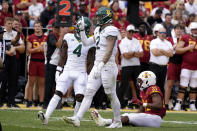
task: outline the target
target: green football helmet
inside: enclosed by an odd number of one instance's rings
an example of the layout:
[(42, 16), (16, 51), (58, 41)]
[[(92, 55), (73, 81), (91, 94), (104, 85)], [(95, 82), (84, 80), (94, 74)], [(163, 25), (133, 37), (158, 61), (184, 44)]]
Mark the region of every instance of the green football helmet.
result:
[[(84, 18), (85, 28), (85, 32), (88, 37), (91, 27), (91, 24), (92, 26), (90, 19), (87, 17), (82, 17)], [(79, 35), (80, 31), (80, 30), (77, 24), (76, 25), (76, 31)], [(79, 18), (77, 22), (77, 23), (83, 19), (81, 18)]]
[(105, 7), (101, 7), (101, 9), (100, 7), (96, 13), (97, 21), (97, 26), (100, 26), (104, 24), (111, 23), (113, 20), (113, 11), (109, 8)]

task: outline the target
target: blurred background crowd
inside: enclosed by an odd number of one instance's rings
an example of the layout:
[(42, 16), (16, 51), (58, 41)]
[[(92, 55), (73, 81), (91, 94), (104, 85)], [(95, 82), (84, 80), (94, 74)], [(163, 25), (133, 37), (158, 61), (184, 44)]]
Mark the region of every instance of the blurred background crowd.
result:
[[(197, 22), (197, 0), (173, 0), (149, 2), (139, 1), (139, 22), (137, 23), (128, 18), (129, 5), (127, 0), (73, 0), (73, 11), (72, 24), (76, 26), (76, 21), (82, 16), (89, 17), (92, 23), (91, 35), (96, 27), (96, 12), (100, 7), (107, 6), (113, 11), (114, 15), (113, 23), (119, 30), (120, 34), (118, 43), (120, 44), (116, 60), (119, 67), (119, 74), (117, 80), (117, 93), (121, 104), (121, 108), (138, 108), (137, 105), (133, 105), (131, 99), (133, 97), (139, 97), (139, 90), (135, 85), (138, 74), (142, 71), (150, 69), (155, 72), (158, 78), (157, 83), (164, 94), (166, 108), (170, 110), (177, 106), (175, 110), (187, 109), (191, 103), (196, 103), (196, 97), (197, 91), (195, 90), (191, 93), (193, 89), (188, 86), (181, 92), (179, 88), (180, 86), (180, 76), (182, 60), (182, 55), (179, 54), (178, 59), (175, 51), (175, 47), (182, 35), (191, 33), (189, 26), (191, 22)], [(56, 18), (57, 0), (0, 0), (0, 24), (4, 29), (4, 39), (8, 38), (10, 41), (17, 38), (14, 36), (21, 35), (13, 47), (14, 51), (9, 54), (13, 58), (14, 55), (14, 63), (6, 64), (8, 79), (1, 84), (0, 101), (0, 106), (3, 106), (3, 103), (7, 103), (7, 107), (18, 107), (17, 103), (21, 103), (25, 102), (26, 107), (37, 106), (42, 106), (45, 110), (53, 94), (55, 86), (54, 83), (47, 83), (51, 78), (47, 80), (46, 76), (48, 68), (47, 65), (52, 54), (49, 52), (46, 56), (44, 65), (45, 63), (45, 69), (40, 66), (40, 76), (43, 79), (28, 79), (28, 61), (29, 56), (33, 51), (28, 48), (27, 43), (32, 40), (27, 37), (36, 32), (43, 32), (47, 38), (42, 38), (40, 42), (51, 42), (49, 39), (50, 32), (54, 33), (56, 37), (54, 38), (57, 42), (62, 36), (68, 32), (74, 32), (74, 28), (62, 28), (55, 24)], [(168, 40), (171, 44), (173, 52), (168, 55), (164, 55), (164, 58), (158, 59), (151, 58), (150, 45), (151, 41), (157, 37)], [(102, 87), (95, 96), (92, 105), (94, 108), (105, 109), (110, 107), (109, 102), (106, 97)], [(128, 61), (123, 54), (125, 47), (121, 47), (127, 42), (125, 38), (132, 40), (136, 39), (138, 41), (132, 41), (133, 46), (130, 47), (133, 52), (135, 52), (133, 59)], [(74, 103), (72, 87), (70, 89), (61, 101), (59, 108), (63, 106), (73, 106), (69, 103)], [(170, 63), (176, 64), (174, 68), (168, 69)], [(36, 49), (44, 52), (45, 48), (43, 47)], [(185, 97), (180, 97), (180, 93), (184, 93)], [(178, 107), (176, 104), (180, 102), (182, 106)], [(193, 61), (197, 61), (195, 57), (192, 57)], [(165, 30), (160, 30), (160, 27), (164, 27)], [(141, 43), (140, 44), (138, 48), (137, 43)], [(53, 69), (55, 69), (57, 65), (54, 66)], [(177, 93), (179, 97), (177, 100)], [(194, 107), (192, 110), (196, 110)], [(197, 51), (196, 47), (194, 50)], [(176, 71), (172, 69), (177, 69)]]

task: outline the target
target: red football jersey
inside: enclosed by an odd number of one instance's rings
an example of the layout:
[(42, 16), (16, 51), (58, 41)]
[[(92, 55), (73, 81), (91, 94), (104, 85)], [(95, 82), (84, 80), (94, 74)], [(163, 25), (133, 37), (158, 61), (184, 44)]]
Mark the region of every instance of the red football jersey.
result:
[(4, 26), (4, 21), (6, 17), (13, 17), (12, 13), (10, 12), (5, 13), (2, 11), (0, 11), (0, 19), (1, 17), (0, 21), (0, 25), (3, 26)]
[[(27, 37), (27, 42), (30, 42), (32, 44), (32, 48), (36, 48), (42, 45), (46, 42), (47, 38), (47, 36), (46, 35), (42, 35), (42, 37), (39, 37), (34, 34), (31, 35)], [(39, 52), (41, 51), (34, 53), (31, 54), (31, 58), (39, 59), (43, 59), (41, 60), (45, 59), (44, 54), (44, 52)]]
[(162, 109), (158, 110), (154, 110), (146, 107), (145, 109), (145, 113), (151, 114), (158, 115), (162, 118), (165, 116), (166, 112), (165, 106), (163, 98), (163, 96), (162, 92), (161, 92), (159, 87), (155, 85), (154, 86), (150, 86), (147, 90), (146, 92), (142, 91), (140, 92), (140, 96), (142, 100), (143, 103), (152, 103), (152, 96), (150, 96), (154, 93), (159, 93), (160, 97), (161, 95), (162, 105)]
[[(180, 68), (183, 68), (191, 70), (197, 70), (197, 59), (196, 61), (197, 55), (197, 49), (191, 49), (193, 50), (188, 51), (185, 53), (183, 55), (182, 67)], [(191, 44), (193, 44), (197, 46), (197, 40), (193, 39), (190, 35), (183, 35), (181, 38), (181, 40), (185, 42), (184, 47), (186, 47)]]
[(145, 35), (144, 37), (142, 36), (138, 33), (134, 34), (134, 37), (138, 40), (139, 40), (140, 43), (143, 49), (144, 56), (140, 58), (140, 62), (144, 62), (148, 63), (150, 58), (150, 43), (153, 38), (151, 35)]

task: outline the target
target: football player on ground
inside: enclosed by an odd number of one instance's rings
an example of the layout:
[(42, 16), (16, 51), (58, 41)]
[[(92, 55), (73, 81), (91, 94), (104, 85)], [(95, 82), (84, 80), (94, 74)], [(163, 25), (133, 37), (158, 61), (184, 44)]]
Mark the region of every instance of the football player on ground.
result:
[[(140, 108), (138, 112), (136, 113), (125, 113), (121, 115), (121, 120), (123, 125), (143, 126), (144, 127), (160, 127), (160, 126), (162, 122), (162, 118), (165, 116), (166, 112), (164, 103), (163, 99), (163, 95), (159, 87), (155, 85), (156, 83), (156, 76), (153, 72), (149, 71), (145, 71), (141, 73), (140, 74), (137, 79), (137, 84), (140, 88), (141, 92), (140, 91), (140, 96), (142, 100), (141, 102), (138, 98), (133, 98), (132, 101), (134, 103), (140, 105)], [(105, 119), (95, 110), (91, 112), (91, 115), (93, 119), (98, 126), (103, 126), (110, 125), (113, 121), (113, 119)]]
[(184, 35), (182, 36), (180, 41), (177, 45), (175, 49), (177, 54), (183, 54), (182, 61), (181, 70), (180, 81), (180, 85), (178, 93), (176, 105), (175, 104), (174, 110), (181, 110), (181, 106), (184, 96), (187, 87), (190, 87), (190, 92), (189, 96), (190, 100), (190, 110), (192, 111), (196, 111), (195, 103), (196, 99), (197, 89), (197, 59), (196, 61), (197, 53), (197, 22), (192, 22), (189, 27), (190, 31), (191, 34)]
[[(41, 111), (38, 112), (38, 116), (40, 120), (41, 120), (43, 124), (48, 124), (48, 121), (51, 115), (56, 108), (63, 95), (65, 95), (70, 86), (74, 83), (74, 88), (76, 103), (74, 113), (74, 117), (78, 111), (82, 101), (86, 87), (87, 79), (87, 72), (86, 68), (87, 56), (89, 50), (91, 46), (83, 46), (83, 45), (79, 36), (79, 34), (80, 30), (77, 28), (75, 33), (74, 34), (70, 33), (68, 33), (64, 36), (60, 55), (60, 59), (56, 70), (56, 90), (54, 95), (50, 101), (45, 114)], [(88, 37), (91, 25), (89, 18), (85, 17), (84, 16), (85, 28), (84, 26), (85, 34)]]
[(118, 73), (118, 69), (116, 64), (115, 61), (115, 57), (117, 50), (117, 38), (119, 34), (119, 32), (117, 28), (111, 25), (113, 17), (113, 13), (110, 8), (104, 7), (103, 7), (98, 9), (96, 13), (97, 21), (97, 26), (94, 32), (94, 37), (87, 38), (84, 31), (84, 25), (83, 16), (82, 19), (78, 24), (79, 27), (81, 31), (80, 32), (81, 39), (83, 43), (85, 46), (89, 45), (96, 44), (96, 56), (93, 69), (91, 71), (88, 77), (87, 89), (86, 90), (85, 95), (80, 108), (77, 114), (73, 117), (64, 117), (62, 118), (66, 121), (65, 122), (73, 124), (75, 126), (80, 126), (80, 122), (84, 114), (90, 107), (93, 97), (102, 84), (103, 84), (104, 90), (111, 102), (111, 106), (114, 114), (114, 120), (108, 128), (121, 128), (122, 124), (120, 118), (120, 103), (117, 97), (116, 90), (116, 78)]

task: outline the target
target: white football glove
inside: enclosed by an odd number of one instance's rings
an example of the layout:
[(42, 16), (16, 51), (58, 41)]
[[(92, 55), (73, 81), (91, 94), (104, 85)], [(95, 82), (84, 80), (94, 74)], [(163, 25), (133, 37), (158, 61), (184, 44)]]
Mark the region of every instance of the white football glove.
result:
[(96, 68), (94, 72), (94, 78), (96, 79), (100, 77), (101, 75), (101, 71), (104, 65), (104, 62), (100, 62)]
[(56, 71), (55, 77), (56, 83), (59, 77), (62, 73), (63, 72), (63, 68), (59, 66), (57, 66)]
[(78, 21), (77, 26), (79, 27), (80, 31), (84, 31), (85, 30), (85, 26), (84, 17), (82, 16), (81, 20)]

